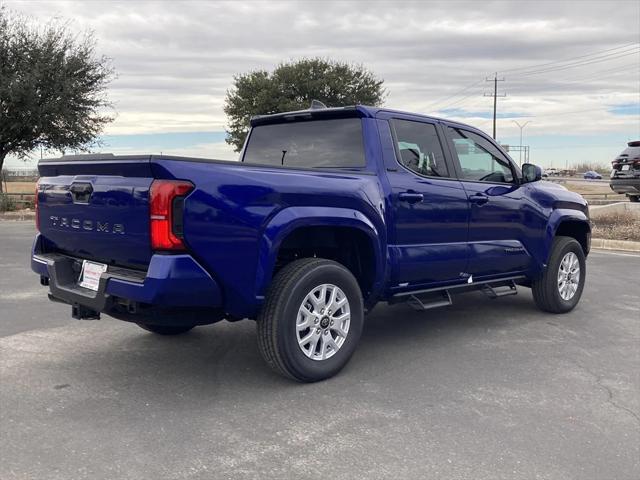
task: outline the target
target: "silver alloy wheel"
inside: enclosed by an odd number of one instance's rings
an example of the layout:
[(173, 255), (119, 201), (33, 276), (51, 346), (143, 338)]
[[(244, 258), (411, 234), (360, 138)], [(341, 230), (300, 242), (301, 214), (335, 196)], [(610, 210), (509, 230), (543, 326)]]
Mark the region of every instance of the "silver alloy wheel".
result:
[(577, 255), (573, 252), (567, 252), (560, 263), (558, 274), (558, 290), (560, 295), (563, 300), (568, 301), (573, 298), (578, 289), (580, 280), (580, 264)]
[(314, 288), (307, 294), (299, 308), (295, 327), (298, 344), (303, 353), (310, 359), (320, 361), (332, 357), (343, 345), (348, 335), (350, 324), (350, 308), (348, 299), (344, 292), (338, 286), (331, 284), (323, 284)]

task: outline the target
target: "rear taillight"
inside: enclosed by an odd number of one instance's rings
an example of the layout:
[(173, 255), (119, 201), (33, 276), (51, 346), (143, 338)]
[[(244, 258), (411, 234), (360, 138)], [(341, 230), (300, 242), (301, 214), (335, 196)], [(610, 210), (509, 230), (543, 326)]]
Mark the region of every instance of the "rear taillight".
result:
[(40, 229), (39, 208), (39, 203), (38, 199), (39, 195), (39, 188), (38, 184), (36, 184), (35, 193), (34, 203), (35, 217), (35, 221), (36, 229), (39, 233)]
[(154, 180), (151, 185), (150, 192), (150, 222), (151, 244), (153, 250), (184, 250), (185, 248), (182, 237), (182, 226), (183, 204), (184, 197), (194, 188), (193, 184), (187, 181), (165, 180)]

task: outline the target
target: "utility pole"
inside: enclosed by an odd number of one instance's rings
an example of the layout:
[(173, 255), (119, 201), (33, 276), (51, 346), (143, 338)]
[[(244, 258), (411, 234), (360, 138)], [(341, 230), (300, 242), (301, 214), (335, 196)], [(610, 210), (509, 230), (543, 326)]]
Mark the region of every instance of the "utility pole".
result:
[[(523, 144), (522, 146), (523, 140), (523, 130), (526, 126), (528, 124), (532, 121), (528, 121), (521, 125), (518, 121), (514, 120), (511, 120), (519, 127), (520, 131), (519, 154), (519, 158), (520, 168), (522, 165), (522, 154)], [(526, 155), (525, 158), (526, 160)]]
[(494, 90), (493, 94), (489, 94), (485, 93), (484, 96), (487, 97), (493, 97), (493, 138), (496, 139), (496, 125), (497, 103), (497, 97), (506, 97), (505, 93), (498, 95), (497, 90), (497, 86), (499, 81), (505, 81), (505, 78), (498, 79), (496, 71), (493, 78), (487, 78), (486, 81), (493, 81), (494, 85)]

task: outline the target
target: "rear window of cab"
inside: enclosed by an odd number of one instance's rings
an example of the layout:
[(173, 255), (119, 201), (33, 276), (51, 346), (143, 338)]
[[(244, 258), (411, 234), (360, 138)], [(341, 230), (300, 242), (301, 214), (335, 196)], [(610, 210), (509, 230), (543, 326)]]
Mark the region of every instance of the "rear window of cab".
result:
[(248, 163), (275, 166), (314, 168), (357, 168), (365, 166), (365, 159), (362, 132), (362, 123), (360, 118), (341, 118), (336, 119), (304, 121), (262, 125), (253, 128), (244, 150), (242, 161)]

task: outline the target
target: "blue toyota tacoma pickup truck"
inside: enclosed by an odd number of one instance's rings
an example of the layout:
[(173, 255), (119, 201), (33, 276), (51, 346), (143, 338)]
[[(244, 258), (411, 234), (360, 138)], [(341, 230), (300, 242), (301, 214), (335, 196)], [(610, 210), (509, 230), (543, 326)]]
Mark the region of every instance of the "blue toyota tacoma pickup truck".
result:
[(497, 143), (475, 128), (449, 121), (385, 109), (360, 107), (323, 108), (255, 117), (239, 162), (163, 156), (80, 155), (40, 161), (37, 197), (38, 233), (34, 241), (31, 265), (53, 301), (69, 304), (76, 319), (97, 319), (101, 313), (134, 323), (151, 332), (170, 336), (221, 320), (256, 319), (258, 346), (266, 362), (280, 374), (306, 383), (335, 375), (353, 355), (364, 325), (364, 315), (378, 302), (407, 302), (417, 310), (451, 304), (451, 294), (479, 288), (492, 298), (516, 293), (518, 286), (532, 288), (534, 301), (544, 312), (563, 313), (576, 307), (585, 283), (585, 261), (590, 245), (588, 206), (582, 197), (541, 179), (541, 168), (526, 163), (521, 171)]

